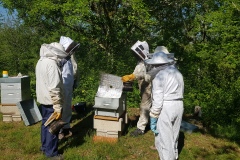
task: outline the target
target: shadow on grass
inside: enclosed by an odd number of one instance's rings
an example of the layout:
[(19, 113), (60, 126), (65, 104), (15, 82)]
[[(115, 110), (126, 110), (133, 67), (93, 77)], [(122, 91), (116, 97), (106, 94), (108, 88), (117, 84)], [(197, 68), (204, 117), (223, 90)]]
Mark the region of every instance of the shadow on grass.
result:
[(179, 135), (178, 144), (178, 154), (180, 155), (181, 152), (184, 146), (185, 138), (184, 132), (180, 131)]
[[(128, 134), (129, 128), (132, 128), (137, 126), (137, 123), (139, 119), (139, 115), (131, 115), (130, 117), (129, 115), (128, 124), (126, 126), (125, 131), (126, 129), (125, 134)], [(178, 153), (180, 154), (184, 146), (185, 137), (184, 132), (180, 131), (179, 135), (178, 144)], [(148, 124), (145, 129), (145, 132), (151, 131), (150, 129), (150, 125)]]
[(87, 106), (85, 111), (82, 113), (74, 113), (72, 116), (71, 122), (78, 121), (72, 126), (71, 130), (73, 134), (72, 136), (66, 139), (62, 139), (59, 143), (59, 151), (63, 153), (65, 148), (71, 148), (76, 147), (81, 145), (85, 142), (84, 137), (87, 136), (91, 136), (94, 130), (93, 129), (93, 118), (94, 114), (93, 107), (91, 106)]
[[(87, 136), (91, 136), (95, 133), (93, 128), (93, 124), (94, 110), (92, 106), (87, 106), (85, 111), (84, 112), (79, 114), (75, 113), (72, 116), (72, 121), (74, 125), (72, 127), (71, 131), (73, 132), (73, 136), (69, 138), (61, 140), (59, 143), (59, 151), (60, 153), (64, 153), (64, 150), (68, 148), (72, 148), (77, 147), (81, 145), (85, 142), (85, 139), (83, 139)], [(128, 118), (128, 122), (129, 123), (125, 124), (124, 129), (122, 132), (122, 136), (124, 136), (128, 134), (131, 129), (132, 128), (136, 127), (139, 117), (139, 116), (134, 115), (136, 116), (129, 116)], [(179, 154), (180, 154), (184, 146), (184, 142), (185, 136), (183, 132), (180, 132), (178, 146), (178, 150)], [(150, 127), (151, 126), (147, 125), (146, 130), (146, 132), (150, 131)]]
[(128, 122), (129, 123), (125, 124), (124, 129), (122, 132), (122, 134), (123, 136), (128, 134), (130, 129), (131, 128), (135, 127), (137, 124), (139, 117), (140, 116), (129, 116), (128, 118)]
[[(59, 143), (59, 152), (62, 153), (63, 153), (66, 148), (73, 148), (81, 145), (85, 142), (84, 137), (87, 136), (91, 136), (95, 133), (95, 129), (93, 128), (94, 110), (92, 106), (87, 106), (85, 111), (84, 112), (79, 114), (75, 113), (72, 116), (72, 121), (71, 119), (73, 125), (71, 130), (73, 134), (74, 135), (69, 138), (65, 139), (62, 139)], [(128, 119), (128, 123), (124, 125), (124, 128), (121, 134), (123, 136), (128, 134), (129, 128), (131, 128), (137, 125), (137, 123), (139, 116), (135, 116), (133, 117), (129, 117)]]

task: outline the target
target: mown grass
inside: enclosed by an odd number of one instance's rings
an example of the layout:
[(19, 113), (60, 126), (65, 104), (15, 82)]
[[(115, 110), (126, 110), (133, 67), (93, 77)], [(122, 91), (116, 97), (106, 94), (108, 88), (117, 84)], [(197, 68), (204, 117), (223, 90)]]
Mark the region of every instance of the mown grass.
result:
[[(152, 133), (149, 129), (145, 135), (138, 137), (131, 137), (128, 133), (135, 129), (138, 113), (137, 109), (129, 109), (128, 111), (130, 119), (125, 131), (122, 136), (118, 138), (118, 142), (98, 142), (93, 140), (95, 133), (93, 126), (93, 111), (90, 109), (82, 114), (73, 114), (72, 127), (74, 135), (68, 139), (59, 142), (59, 150), (63, 153), (66, 160), (129, 160), (133, 159), (142, 160), (155, 160), (159, 159), (158, 154), (156, 150), (151, 150), (149, 147), (154, 144), (154, 138)], [(25, 126), (23, 122), (24, 121), (7, 123), (0, 120), (0, 160), (45, 160), (46, 158), (40, 151), (40, 128), (41, 122), (30, 126)], [(216, 138), (200, 130), (198, 132), (190, 134), (181, 132), (179, 141), (180, 151), (179, 160), (236, 160), (240, 159), (240, 149), (239, 144), (224, 139)], [(0, 119), (2, 119), (2, 114), (0, 114)]]

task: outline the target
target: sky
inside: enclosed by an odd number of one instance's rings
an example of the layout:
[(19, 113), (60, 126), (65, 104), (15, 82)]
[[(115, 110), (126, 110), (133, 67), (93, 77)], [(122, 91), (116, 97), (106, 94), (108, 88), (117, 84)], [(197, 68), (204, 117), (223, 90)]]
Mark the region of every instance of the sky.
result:
[(3, 16), (7, 16), (7, 9), (3, 8), (0, 4), (0, 14), (5, 15)]
[(3, 5), (0, 4), (0, 14), (3, 15), (3, 16), (6, 20), (8, 17), (12, 17), (10, 16), (9, 16), (7, 12), (9, 11), (5, 8), (1, 6)]

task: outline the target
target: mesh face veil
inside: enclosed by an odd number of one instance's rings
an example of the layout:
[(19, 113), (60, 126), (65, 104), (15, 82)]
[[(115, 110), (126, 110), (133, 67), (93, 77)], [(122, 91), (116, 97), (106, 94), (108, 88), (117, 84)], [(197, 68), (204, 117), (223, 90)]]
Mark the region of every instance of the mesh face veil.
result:
[(149, 49), (148, 45), (146, 41), (140, 42), (142, 41), (138, 41), (130, 48), (133, 50), (137, 57), (141, 59), (142, 60), (148, 59), (147, 55), (149, 54)]

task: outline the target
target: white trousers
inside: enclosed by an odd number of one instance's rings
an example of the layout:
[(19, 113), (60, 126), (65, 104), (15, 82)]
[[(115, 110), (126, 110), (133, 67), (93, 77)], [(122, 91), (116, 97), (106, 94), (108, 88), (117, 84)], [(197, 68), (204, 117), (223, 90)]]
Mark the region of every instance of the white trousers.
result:
[(178, 143), (179, 133), (184, 109), (183, 106), (183, 101), (164, 101), (163, 106), (163, 107), (159, 116), (157, 124), (157, 130), (159, 133), (155, 138), (155, 145), (158, 151), (160, 159), (163, 160), (174, 160), (178, 158), (178, 147), (177, 149)]

